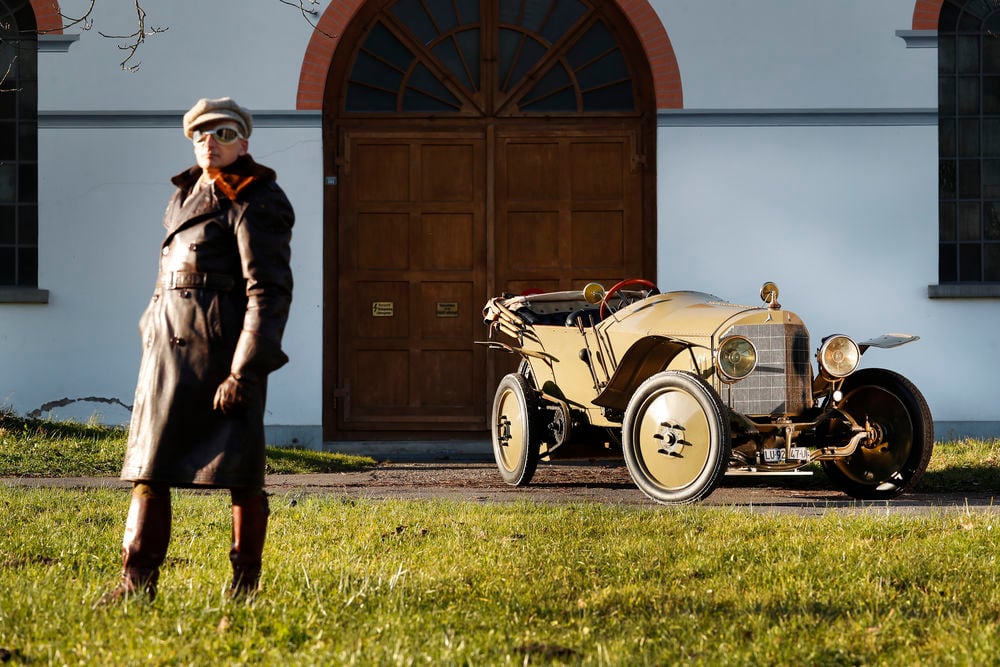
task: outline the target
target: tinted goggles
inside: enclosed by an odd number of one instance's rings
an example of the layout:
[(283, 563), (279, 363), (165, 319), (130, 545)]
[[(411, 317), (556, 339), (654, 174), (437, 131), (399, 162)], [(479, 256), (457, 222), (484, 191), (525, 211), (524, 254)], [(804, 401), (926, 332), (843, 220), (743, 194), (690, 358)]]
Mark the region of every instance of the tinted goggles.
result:
[(192, 139), (195, 143), (206, 141), (209, 136), (213, 136), (218, 143), (225, 145), (232, 144), (243, 136), (238, 130), (231, 127), (224, 126), (211, 129), (195, 129), (192, 134)]

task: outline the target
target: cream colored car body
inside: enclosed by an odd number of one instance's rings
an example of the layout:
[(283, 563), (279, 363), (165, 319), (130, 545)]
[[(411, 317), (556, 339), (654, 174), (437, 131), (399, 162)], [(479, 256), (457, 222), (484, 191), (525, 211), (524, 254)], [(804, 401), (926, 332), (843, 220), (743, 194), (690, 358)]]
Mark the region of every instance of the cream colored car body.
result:
[[(719, 381), (713, 360), (721, 336), (737, 324), (766, 326), (794, 324), (805, 328), (800, 318), (793, 313), (764, 306), (748, 306), (729, 303), (709, 294), (693, 291), (680, 291), (650, 296), (609, 314), (604, 320), (585, 327), (560, 325), (558, 315), (565, 315), (592, 307), (581, 290), (490, 300), (484, 317), (498, 329), (512, 333), (516, 330), (520, 345), (507, 348), (524, 354), (539, 391), (549, 400), (562, 401), (587, 412), (591, 425), (619, 426), (621, 421), (607, 418), (607, 408), (624, 412), (630, 392), (644, 376), (616, 374), (624, 360), (638, 365), (638, 360), (624, 358), (639, 341), (665, 338), (683, 341), (683, 345), (659, 370), (676, 370), (693, 372), (705, 379), (723, 396), (727, 393), (725, 384)], [(509, 317), (527, 309), (551, 317), (552, 324), (527, 325), (522, 316)], [(517, 329), (501, 328), (495, 324), (503, 317)], [(658, 362), (664, 355), (655, 356)]]
[[(581, 290), (490, 298), (483, 312), (491, 333), (490, 345), (520, 354), (524, 360), (521, 371), (505, 378), (498, 389), (492, 419), (494, 452), (502, 475), (511, 484), (527, 484), (534, 470), (534, 458), (549, 455), (582, 433), (591, 438), (595, 427), (619, 435), (632, 477), (645, 493), (662, 502), (688, 502), (708, 494), (723, 472), (765, 473), (792, 472), (820, 460), (837, 484), (856, 497), (892, 497), (913, 486), (925, 470), (933, 442), (933, 427), (926, 402), (911, 382), (889, 370), (871, 369), (855, 373), (862, 354), (871, 347), (890, 348), (917, 340), (916, 335), (888, 334), (857, 343), (842, 335), (826, 337), (816, 353), (818, 372), (814, 371), (808, 330), (800, 317), (779, 305), (777, 286), (766, 282), (761, 290), (762, 306), (733, 304), (696, 290), (659, 293), (649, 282), (630, 279), (607, 291), (594, 283)], [(740, 373), (733, 373), (732, 342), (738, 341), (753, 363), (737, 355)], [(627, 290), (642, 282), (648, 290)]]

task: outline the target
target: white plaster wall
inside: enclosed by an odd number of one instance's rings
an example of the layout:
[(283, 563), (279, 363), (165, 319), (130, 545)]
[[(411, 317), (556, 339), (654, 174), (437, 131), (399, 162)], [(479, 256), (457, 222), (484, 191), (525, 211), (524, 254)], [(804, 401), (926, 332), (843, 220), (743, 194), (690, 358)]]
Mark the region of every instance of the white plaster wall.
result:
[[(804, 317), (814, 340), (838, 331), (860, 339), (898, 330), (921, 335), (921, 341), (893, 350), (869, 350), (862, 365), (888, 367), (909, 376), (925, 393), (936, 421), (995, 423), (1000, 419), (1000, 406), (994, 399), (998, 385), (989, 363), (1000, 345), (995, 334), (1000, 316), (995, 299), (928, 299), (927, 285), (937, 283), (937, 129), (926, 126), (659, 127), (658, 136), (659, 279), (662, 287), (706, 290), (733, 301), (755, 303), (763, 280), (776, 280), (782, 288), (781, 302)], [(670, 38), (680, 67), (685, 109), (800, 109), (807, 124), (810, 111), (936, 108), (936, 48), (907, 48), (894, 31), (911, 29), (914, 0), (803, 0), (764, 0), (705, 3), (698, 0), (653, 0)]]
[(1000, 406), (996, 401), (996, 373), (990, 360), (999, 353), (1000, 310), (994, 300), (934, 300), (927, 298), (927, 286), (937, 282), (937, 218), (936, 127), (731, 127), (723, 128), (659, 128), (658, 279), (661, 288), (705, 290), (731, 301), (757, 305), (759, 286), (767, 279), (779, 283), (783, 307), (801, 314), (810, 330), (814, 350), (822, 336), (840, 332), (861, 340), (892, 331), (921, 335), (921, 340), (893, 350), (870, 349), (862, 365), (886, 367), (907, 375), (924, 392), (936, 421), (1000, 421)]
[[(102, 400), (76, 402), (48, 411), (52, 416), (126, 423), (134, 389), (140, 351), (136, 323), (151, 293), (156, 272), (164, 208), (172, 189), (168, 177), (193, 163), (191, 147), (178, 128), (89, 127), (86, 112), (184, 112), (197, 98), (230, 95), (254, 111), (294, 111), (300, 67), (312, 30), (297, 8), (272, 0), (175, 0), (145, 4), (147, 28), (166, 27), (168, 31), (149, 37), (137, 54), (138, 72), (123, 73), (118, 64), (125, 54), (116, 47), (124, 40), (102, 38), (96, 33), (127, 34), (135, 29), (135, 13), (129, 4), (97, 2), (91, 29), (65, 52), (39, 54), (39, 110), (44, 122), (39, 134), (39, 287), (51, 291), (46, 305), (0, 304), (0, 405), (26, 414), (56, 400), (95, 397)], [(267, 423), (317, 426), (321, 421), (322, 297), (322, 169), (320, 128), (257, 128), (251, 139), (251, 152), (257, 160), (274, 168), (298, 215), (292, 247), (296, 289), (285, 341), (292, 362), (271, 376)], [(84, 120), (71, 120), (68, 127), (45, 127), (44, 114), (53, 111), (84, 112)], [(59, 5), (67, 16), (77, 16), (90, 3), (86, 0), (63, 0)]]
[[(100, 397), (131, 405), (140, 352), (136, 323), (152, 292), (163, 233), (162, 214), (173, 188), (168, 178), (194, 162), (190, 145), (176, 129), (124, 129), (50, 129), (40, 132), (40, 218), (39, 287), (51, 291), (48, 305), (3, 305), (0, 309), (0, 404), (24, 413), (64, 398)], [(250, 149), (256, 160), (275, 168), (298, 216), (293, 234), (294, 302), (284, 341), (292, 361), (272, 376), (267, 417), (269, 423), (313, 425), (321, 421), (322, 293), (322, 239), (321, 154), (319, 129), (260, 129), (252, 135)], [(104, 422), (127, 422), (129, 412), (115, 404), (87, 401), (49, 411), (54, 416), (86, 420), (97, 414)]]
[[(44, 55), (39, 67), (43, 78), (39, 90), (39, 108), (53, 110), (186, 110), (197, 98), (230, 95), (251, 109), (295, 109), (299, 72), (313, 30), (296, 7), (274, 0), (174, 0), (143, 3), (147, 28), (166, 27), (168, 31), (148, 37), (133, 62), (142, 63), (137, 72), (124, 73), (118, 65), (127, 54), (117, 47), (126, 40), (101, 38), (97, 31), (107, 34), (131, 34), (136, 27), (133, 3), (99, 1), (94, 5), (94, 27), (73, 44), (68, 54)], [(64, 13), (70, 17), (82, 14), (90, 0), (59, 0)], [(330, 2), (322, 0), (316, 7), (324, 11)], [(77, 27), (66, 31), (77, 34)]]
[(685, 109), (870, 108), (936, 107), (936, 81), (925, 73), (936, 73), (936, 49), (908, 49), (894, 31), (911, 29), (915, 0), (738, 0), (708, 2), (704, 0), (651, 0), (670, 38), (681, 73)]
[[(1000, 311), (992, 300), (928, 300), (927, 285), (937, 281), (936, 127), (661, 127), (658, 132), (658, 262), (660, 287), (708, 290), (733, 301), (756, 303), (760, 282), (774, 279), (782, 286), (782, 303), (803, 315), (815, 339), (836, 331), (862, 338), (890, 331), (910, 331), (923, 339), (900, 349), (866, 353), (865, 363), (900, 370), (926, 393), (936, 420), (1000, 421), (988, 360), (997, 354)], [(177, 128), (70, 128), (40, 131), (40, 287), (52, 291), (49, 305), (0, 305), (0, 404), (25, 413), (59, 398), (99, 396), (131, 404), (139, 353), (136, 322), (151, 292), (169, 176), (191, 162), (190, 148)], [(936, 106), (936, 49), (907, 49), (894, 30), (910, 29), (914, 0), (727, 0), (654, 0), (678, 59), (687, 109), (923, 109)], [(116, 42), (88, 32), (66, 53), (42, 53), (40, 63), (40, 111), (184, 111), (197, 97), (231, 95), (255, 110), (294, 110), (299, 71), (311, 30), (296, 9), (276, 0), (173, 0), (146, 5), (149, 25), (170, 28), (141, 47), (139, 72), (121, 73)], [(292, 250), (297, 289), (285, 341), (293, 360), (271, 378), (268, 424), (317, 426), (321, 422), (322, 296), (322, 170), (320, 129), (257, 129), (250, 148), (258, 160), (275, 168), (298, 214)], [(122, 32), (134, 29), (129, 5), (98, 2), (94, 30)], [(73, 405), (54, 414), (85, 419), (97, 410), (109, 422), (127, 420), (124, 409), (101, 403)], [(67, 15), (87, 0), (63, 0)]]
[(321, 131), (317, 128), (310, 130), (277, 130), (263, 129), (253, 137), (253, 156), (277, 171), (279, 181), (293, 205), (296, 215), (292, 244), (292, 266), (295, 283), (291, 313), (282, 344), (290, 358), (289, 364), (269, 376), (267, 424), (319, 426), (322, 422), (323, 296), (323, 176)]

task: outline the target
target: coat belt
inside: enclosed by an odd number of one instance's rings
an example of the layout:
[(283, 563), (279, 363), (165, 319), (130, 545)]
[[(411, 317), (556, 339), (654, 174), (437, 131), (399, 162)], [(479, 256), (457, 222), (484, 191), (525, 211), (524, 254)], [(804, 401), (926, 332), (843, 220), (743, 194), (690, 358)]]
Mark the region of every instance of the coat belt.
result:
[(226, 274), (174, 271), (159, 274), (157, 282), (162, 288), (169, 289), (198, 288), (211, 290), (226, 291), (232, 289), (237, 281), (230, 275)]

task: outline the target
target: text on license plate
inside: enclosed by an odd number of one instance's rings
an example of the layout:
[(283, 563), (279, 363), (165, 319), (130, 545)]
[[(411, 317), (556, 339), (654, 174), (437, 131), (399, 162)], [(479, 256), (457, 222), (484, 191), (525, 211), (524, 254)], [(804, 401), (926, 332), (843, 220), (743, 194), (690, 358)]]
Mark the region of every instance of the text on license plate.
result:
[[(786, 450), (783, 448), (767, 448), (763, 450), (763, 457), (764, 463), (783, 463), (786, 459)], [(802, 447), (792, 447), (789, 451), (788, 460), (793, 461), (809, 461), (809, 452), (808, 448)]]

